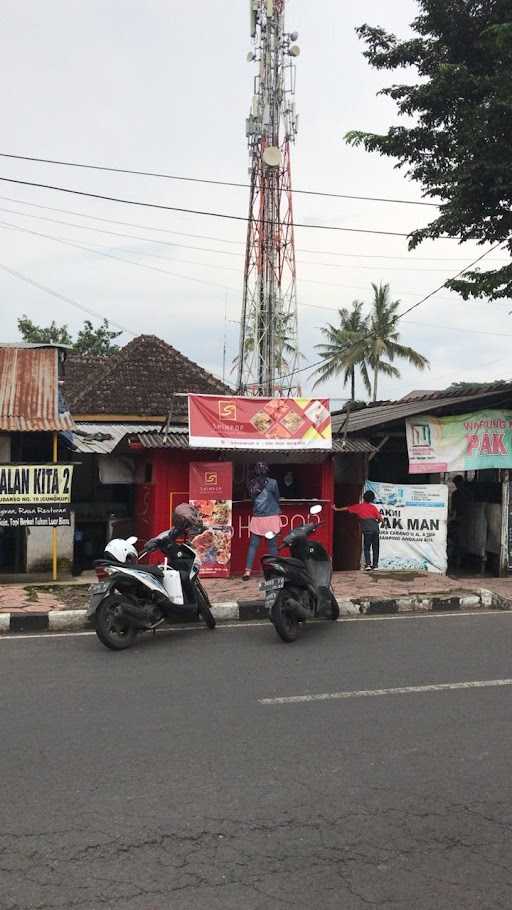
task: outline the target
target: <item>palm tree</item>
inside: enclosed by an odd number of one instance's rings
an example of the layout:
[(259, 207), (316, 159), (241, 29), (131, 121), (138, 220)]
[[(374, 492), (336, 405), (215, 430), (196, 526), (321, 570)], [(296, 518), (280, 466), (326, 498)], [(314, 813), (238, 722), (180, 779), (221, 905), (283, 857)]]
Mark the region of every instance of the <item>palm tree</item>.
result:
[(396, 328), (400, 317), (397, 311), (400, 305), (400, 300), (392, 301), (390, 297), (390, 291), (389, 284), (378, 284), (372, 283), (373, 295), (370, 331), (366, 340), (361, 339), (360, 345), (366, 345), (366, 358), (368, 363), (373, 371), (373, 401), (377, 401), (378, 379), (380, 374), (396, 378), (400, 378), (400, 372), (393, 364), (394, 359), (403, 359), (418, 369), (423, 370), (430, 366), (428, 359), (409, 346), (405, 346), (399, 343), (400, 334)]
[[(295, 345), (294, 321), (296, 317), (291, 313), (276, 313), (273, 334), (274, 338), (274, 361), (277, 374), (286, 373), (295, 368), (295, 363), (304, 358)], [(244, 346), (244, 356), (250, 358), (255, 354), (257, 343), (255, 319), (253, 317), (246, 327), (246, 334)], [(237, 372), (241, 358), (238, 353), (233, 360), (232, 373)]]
[(369, 332), (369, 317), (362, 316), (363, 303), (355, 300), (350, 311), (345, 308), (339, 310), (340, 326), (329, 324), (320, 330), (327, 342), (316, 346), (320, 353), (323, 362), (316, 372), (318, 378), (315, 387), (324, 381), (342, 374), (344, 388), (350, 381), (351, 393), (351, 399), (355, 401), (356, 383), (356, 368), (359, 368), (363, 383), (369, 395), (371, 391), (371, 387), (367, 364), (367, 354), (364, 340)]

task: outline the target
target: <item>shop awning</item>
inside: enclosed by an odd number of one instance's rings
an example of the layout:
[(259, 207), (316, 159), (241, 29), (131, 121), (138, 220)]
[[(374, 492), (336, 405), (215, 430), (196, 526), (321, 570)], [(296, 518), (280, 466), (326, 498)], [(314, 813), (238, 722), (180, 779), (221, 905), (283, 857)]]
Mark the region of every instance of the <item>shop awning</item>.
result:
[[(147, 427), (138, 432), (133, 427), (125, 441), (128, 449), (161, 449), (165, 448), (178, 449), (189, 449), (189, 436), (186, 428), (175, 427), (171, 428), (166, 432), (160, 428), (158, 432), (151, 432)], [(366, 439), (355, 437), (345, 438), (333, 438), (332, 452), (336, 454), (370, 454), (376, 451), (375, 446)], [(282, 449), (266, 453), (256, 450), (261, 455), (285, 454), (291, 457), (296, 454), (300, 456), (317, 454), (326, 455), (328, 452), (316, 453), (308, 449), (297, 449), (292, 451)], [(231, 450), (223, 448), (214, 451), (221, 451), (225, 453), (241, 455), (241, 450)]]
[(149, 433), (155, 432), (161, 429), (161, 424), (140, 424), (136, 425), (127, 423), (95, 423), (77, 422), (75, 430), (64, 434), (73, 450), (82, 454), (110, 455), (128, 434), (137, 434), (142, 431)]

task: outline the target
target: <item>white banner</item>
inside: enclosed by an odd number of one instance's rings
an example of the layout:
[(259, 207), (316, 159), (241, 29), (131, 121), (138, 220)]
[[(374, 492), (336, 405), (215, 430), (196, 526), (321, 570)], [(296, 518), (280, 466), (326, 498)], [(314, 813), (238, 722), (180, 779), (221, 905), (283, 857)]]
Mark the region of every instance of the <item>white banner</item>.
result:
[(447, 485), (398, 485), (368, 481), (365, 488), (375, 493), (375, 505), (380, 509), (384, 520), (380, 527), (380, 553), (379, 568), (383, 570), (414, 571), (424, 571), (443, 574), (447, 571), (447, 535), (448, 489)]

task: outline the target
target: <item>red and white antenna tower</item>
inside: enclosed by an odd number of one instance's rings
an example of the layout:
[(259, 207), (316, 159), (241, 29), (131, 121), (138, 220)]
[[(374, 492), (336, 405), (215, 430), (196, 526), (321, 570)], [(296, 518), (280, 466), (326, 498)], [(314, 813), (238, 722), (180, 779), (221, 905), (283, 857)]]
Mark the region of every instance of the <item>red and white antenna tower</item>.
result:
[(250, 18), (253, 49), (248, 55), (248, 61), (258, 63), (258, 70), (254, 79), (254, 92), (246, 129), (250, 156), (250, 194), (238, 370), (238, 388), (241, 393), (261, 395), (289, 395), (297, 391), (295, 375), (298, 357), (298, 323), (296, 289), (296, 268), (290, 160), (290, 145), (296, 138), (298, 119), (295, 110), (295, 59), (301, 51), (295, 43), (299, 35), (285, 31), (284, 17), (286, 0), (250, 0)]

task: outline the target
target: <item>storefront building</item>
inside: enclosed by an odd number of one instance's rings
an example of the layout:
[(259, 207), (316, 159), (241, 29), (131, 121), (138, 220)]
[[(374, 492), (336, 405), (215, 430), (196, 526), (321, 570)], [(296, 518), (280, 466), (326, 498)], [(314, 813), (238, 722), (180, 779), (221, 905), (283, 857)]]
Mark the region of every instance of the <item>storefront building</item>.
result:
[[(448, 572), (504, 575), (512, 570), (512, 534), (510, 486), (512, 463), (512, 383), (499, 382), (487, 385), (467, 386), (461, 391), (414, 392), (399, 401), (370, 405), (349, 415), (341, 413), (333, 417), (334, 430), (344, 425), (349, 438), (354, 434), (363, 434), (378, 450), (369, 463), (369, 480), (399, 486), (424, 484), (445, 486), (448, 490), (447, 554)], [(456, 493), (455, 479), (461, 493)]]
[[(62, 461), (68, 453), (61, 434), (73, 431), (74, 424), (61, 395), (61, 381), (66, 349), (55, 345), (19, 344), (0, 345), (0, 579), (9, 575), (46, 574), (52, 570), (52, 534), (56, 535), (59, 568), (69, 571), (73, 561), (73, 514), (69, 514), (53, 532), (48, 509), (31, 503), (15, 503), (12, 496), (16, 475), (28, 478), (40, 466)], [(39, 517), (33, 517), (39, 509)]]

